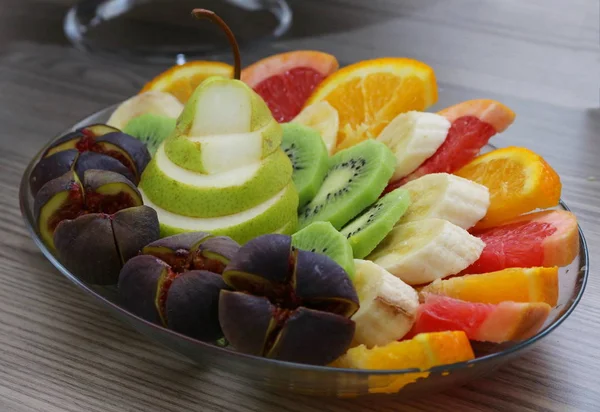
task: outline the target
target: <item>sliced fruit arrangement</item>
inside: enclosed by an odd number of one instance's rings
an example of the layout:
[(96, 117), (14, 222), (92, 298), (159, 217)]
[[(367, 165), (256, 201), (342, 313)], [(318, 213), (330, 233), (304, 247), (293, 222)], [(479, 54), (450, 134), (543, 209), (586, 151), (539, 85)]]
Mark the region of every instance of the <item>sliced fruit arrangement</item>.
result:
[(554, 207), (559, 203), (562, 186), (558, 175), (547, 162), (540, 156), (528, 149), (519, 147), (507, 147), (479, 156), (456, 172), (457, 175), (486, 186), (490, 189), (490, 206), (483, 220), (478, 224), (478, 228), (492, 227), (525, 213), (538, 209)]
[(370, 349), (363, 345), (348, 350), (346, 354), (335, 361), (333, 366), (344, 368), (382, 370), (396, 370), (417, 368), (421, 370), (427, 370), (435, 366), (457, 363), (474, 359), (474, 354), (469, 341), (465, 333), (461, 331), (451, 331), (449, 332), (425, 333), (414, 336), (414, 338), (400, 342), (393, 342), (381, 347), (375, 347)]
[(463, 102), (438, 112), (452, 123), (444, 142), (437, 151), (409, 175), (390, 184), (386, 191), (392, 190), (403, 185), (408, 182), (430, 173), (452, 173), (461, 168), (474, 158), (495, 134), (503, 132), (514, 121), (515, 115), (511, 109), (494, 100), (481, 99)]
[(176, 127), (176, 119), (147, 113), (134, 118), (129, 122), (128, 122), (123, 131), (143, 142), (147, 147), (152, 157), (153, 156), (162, 142), (174, 132)]
[(526, 303), (519, 303), (508, 301), (502, 302), (496, 305), (492, 304), (468, 302), (444, 296), (425, 294), (423, 303), (418, 307), (416, 319), (413, 328), (406, 337), (413, 336), (428, 332), (455, 331), (464, 331), (470, 340), (499, 343), (510, 341), (516, 341), (528, 339), (537, 333), (546, 320), (552, 307), (544, 302)]
[(322, 184), (314, 198), (299, 211), (299, 223), (302, 228), (315, 221), (330, 221), (335, 228), (339, 229), (366, 208), (375, 202), (380, 195), (392, 174), (395, 161), (393, 154), (385, 145), (374, 140), (367, 140), (359, 145), (339, 152), (330, 159), (329, 168)]
[(463, 178), (445, 173), (435, 173), (421, 177), (401, 187), (411, 195), (411, 205), (399, 221), (400, 224), (431, 218), (436, 218), (446, 220), (464, 229), (469, 229), (484, 217), (487, 212), (490, 202), (489, 190), (484, 186)]
[(380, 266), (370, 261), (362, 260), (355, 260), (356, 274), (352, 281), (359, 296), (360, 308), (351, 318), (357, 324), (354, 336), (354, 345), (362, 344), (369, 348), (376, 346), (384, 346), (403, 337), (411, 328), (414, 322), (419, 303), (418, 296), (415, 290), (398, 278), (388, 272)]
[(252, 240), (242, 247), (225, 268), (223, 278), (232, 291), (223, 290), (220, 295), (219, 306), (219, 320), (226, 339), (240, 352), (282, 360), (323, 365), (331, 362), (344, 353), (354, 337), (355, 323), (349, 319), (359, 308), (356, 292), (345, 270), (326, 255), (292, 248), (292, 237), (283, 235), (265, 235)]
[(557, 304), (559, 292), (558, 267), (535, 267), (533, 268), (511, 268), (489, 273), (460, 276), (442, 280), (436, 280), (420, 290), (424, 294), (429, 293), (446, 296), (470, 302), (498, 304), (504, 301), (525, 302), (543, 302), (553, 306)]
[(445, 220), (432, 218), (423, 220), (397, 225), (367, 258), (371, 260), (410, 285), (426, 284), (435, 280), (459, 273), (478, 259), (484, 247), (484, 242), (470, 234), (465, 230)]
[(339, 129), (336, 148), (340, 150), (350, 147), (367, 139), (377, 137), (385, 127), (390, 122), (399, 114), (413, 110), (423, 110), (437, 102), (437, 85), (433, 69), (422, 62), (405, 58), (384, 58), (356, 63), (334, 73), (321, 83), (307, 101), (307, 106), (325, 100), (339, 112)]
[(332, 55), (318, 51), (302, 50), (274, 55), (259, 61), (244, 69), (241, 74), (241, 79), (253, 88), (264, 100), (272, 112), (275, 119), (279, 122), (288, 122), (298, 115), (315, 88), (326, 78), (337, 70), (339, 66), (337, 59)]
[(527, 214), (506, 222), (502, 225), (473, 233), (485, 243), (485, 247), (478, 260), (465, 269), (464, 273), (482, 273), (501, 270), (509, 267), (565, 266), (571, 263), (579, 253), (579, 238), (577, 220), (575, 216), (570, 212), (559, 210), (553, 210)]
[(293, 120), (294, 123), (299, 123), (314, 129), (319, 133), (325, 144), (329, 155), (334, 153), (337, 143), (337, 137), (339, 129), (339, 115), (337, 110), (326, 101), (321, 101), (304, 108)]

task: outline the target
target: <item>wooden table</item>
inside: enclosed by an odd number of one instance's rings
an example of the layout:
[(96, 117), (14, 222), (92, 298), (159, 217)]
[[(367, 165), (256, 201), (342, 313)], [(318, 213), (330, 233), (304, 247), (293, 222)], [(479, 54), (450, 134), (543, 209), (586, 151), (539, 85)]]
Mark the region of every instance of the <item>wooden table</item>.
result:
[[(564, 184), (563, 197), (578, 216), (591, 248), (592, 270), (586, 293), (577, 310), (559, 329), (528, 354), (489, 377), (451, 391), (407, 402), (395, 398), (342, 400), (306, 398), (285, 393), (268, 393), (229, 377), (226, 372), (204, 375), (193, 363), (152, 342), (114, 319), (96, 302), (68, 282), (48, 263), (27, 235), (18, 207), (18, 184), (24, 168), (43, 143), (81, 117), (135, 93), (145, 81), (162, 69), (86, 56), (69, 48), (61, 35), (60, 25), (68, 0), (4, 1), (0, 13), (0, 257), (0, 411), (9, 411), (303, 411), (576, 411), (600, 411), (600, 283), (596, 264), (600, 256), (600, 201), (599, 16), (597, 0), (370, 0), (302, 0), (305, 13), (323, 12), (314, 21), (331, 29), (315, 36), (291, 38), (245, 55), (247, 63), (275, 50), (315, 48), (333, 52), (343, 63), (386, 55), (410, 56), (424, 60), (436, 69), (441, 91), (439, 107), (470, 98), (491, 97), (508, 104), (519, 114), (516, 122), (506, 133), (493, 139), (498, 146), (523, 145), (543, 155), (559, 172)], [(35, 11), (24, 9), (28, 5), (36, 6)]]

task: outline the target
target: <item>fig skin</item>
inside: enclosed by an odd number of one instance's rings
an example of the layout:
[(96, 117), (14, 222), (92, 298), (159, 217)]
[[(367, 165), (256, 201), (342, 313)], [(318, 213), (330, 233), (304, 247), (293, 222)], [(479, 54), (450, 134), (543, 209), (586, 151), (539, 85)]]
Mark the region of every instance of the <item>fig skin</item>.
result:
[(123, 209), (114, 214), (112, 218), (112, 227), (117, 247), (121, 257), (122, 262), (126, 262), (138, 254), (145, 245), (159, 239), (160, 233), (158, 217), (155, 210), (147, 206), (137, 206)]
[(43, 207), (56, 195), (60, 193), (78, 189), (81, 194), (81, 206), (83, 209), (83, 188), (77, 176), (72, 171), (66, 173), (59, 177), (48, 182), (39, 190), (34, 199), (34, 214), (38, 220)]
[(99, 153), (87, 151), (80, 154), (75, 163), (75, 167), (74, 169), (78, 176), (83, 176), (86, 171), (93, 169), (102, 170), (119, 173), (135, 184), (139, 183), (138, 177), (132, 174), (128, 168), (115, 158)]
[(215, 341), (223, 337), (218, 316), (219, 297), (221, 290), (227, 287), (221, 276), (212, 272), (200, 270), (191, 270), (178, 275), (173, 281), (168, 290), (165, 309), (168, 327), (175, 331), (199, 340), (210, 342)]
[(168, 270), (168, 265), (153, 256), (147, 255), (139, 255), (127, 261), (121, 270), (118, 281), (118, 289), (122, 304), (127, 310), (142, 318), (158, 325), (162, 325), (162, 321), (156, 306), (156, 299), (159, 282), (162, 276), (166, 274)]
[(46, 158), (42, 158), (35, 166), (31, 173), (29, 182), (31, 193), (35, 196), (38, 192), (46, 183), (63, 175), (71, 170), (78, 157), (79, 153), (78, 151), (73, 149), (59, 152)]
[[(84, 190), (87, 196), (86, 201), (86, 207), (95, 212), (100, 212), (112, 214), (126, 207), (140, 206), (144, 203), (142, 197), (136, 186), (128, 179), (118, 173), (101, 170), (87, 170), (83, 177)], [(117, 185), (119, 185), (119, 192), (129, 195), (130, 204), (119, 204), (109, 203), (101, 199), (99, 204), (90, 204), (92, 201), (90, 192), (94, 192), (100, 195), (115, 195), (109, 192)]]
[(120, 269), (122, 265), (121, 259), (114, 240), (110, 216), (103, 214), (87, 214), (72, 220), (63, 220), (57, 227), (54, 233), (54, 243), (62, 264), (68, 269), (88, 283), (99, 285), (108, 285), (117, 283)]
[(151, 254), (158, 253), (175, 252), (179, 250), (183, 250), (188, 251), (196, 249), (201, 243), (211, 237), (210, 233), (200, 232), (189, 232), (167, 237), (157, 240), (145, 246), (141, 251), (145, 254)]
[(235, 292), (224, 290), (220, 292), (219, 307), (219, 321), (222, 329), (227, 339), (231, 342), (235, 342), (234, 347), (241, 352), (262, 357), (265, 342), (270, 330), (275, 326), (273, 316), (275, 308), (266, 297), (255, 296), (239, 292)]
[(94, 140), (99, 144), (108, 143), (114, 145), (120, 148), (130, 156), (133, 161), (137, 176), (140, 177), (151, 159), (151, 156), (145, 144), (134, 137), (121, 132), (113, 132), (102, 135)]
[(106, 134), (116, 132), (120, 132), (120, 130), (114, 127), (104, 124), (97, 123), (99, 124), (94, 124), (83, 127), (78, 129), (79, 132), (90, 133), (94, 136), (98, 137)]
[(309, 364), (322, 365), (330, 363), (344, 353), (331, 348), (348, 348), (352, 341), (355, 329), (355, 324), (352, 320), (336, 314), (300, 307), (293, 312), (286, 322), (269, 352), (265, 356), (285, 361)]

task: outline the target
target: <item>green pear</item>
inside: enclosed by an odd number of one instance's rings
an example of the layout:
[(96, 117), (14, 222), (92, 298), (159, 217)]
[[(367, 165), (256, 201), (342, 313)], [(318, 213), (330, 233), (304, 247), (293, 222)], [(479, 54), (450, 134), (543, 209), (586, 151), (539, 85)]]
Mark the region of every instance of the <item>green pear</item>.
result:
[(176, 131), (165, 141), (165, 152), (171, 161), (181, 167), (195, 172), (207, 174), (218, 173), (260, 161), (275, 151), (281, 145), (282, 133), (281, 126), (275, 120), (265, 102), (251, 88), (241, 81), (216, 77), (212, 77), (207, 79), (198, 86), (185, 106), (177, 122)]

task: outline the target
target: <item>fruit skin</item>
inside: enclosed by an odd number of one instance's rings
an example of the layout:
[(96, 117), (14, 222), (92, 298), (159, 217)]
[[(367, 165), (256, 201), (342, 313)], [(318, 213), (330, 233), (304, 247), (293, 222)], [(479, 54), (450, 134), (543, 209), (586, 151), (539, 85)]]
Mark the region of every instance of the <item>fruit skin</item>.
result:
[(495, 272), (473, 275), (458, 276), (443, 280), (438, 279), (420, 290), (424, 294), (429, 293), (446, 296), (470, 302), (498, 304), (504, 301), (525, 302), (544, 302), (553, 307), (557, 305), (559, 292), (558, 267), (545, 268), (539, 267), (537, 268), (510, 268)]
[(293, 172), (292, 178), (299, 195), (299, 207), (303, 207), (314, 198), (322, 184), (328, 169), (329, 158), (326, 147), (320, 135), (315, 130), (299, 124), (289, 123), (282, 126), (283, 132), (282, 149), (288, 156), (292, 162)]
[(344, 236), (339, 232), (328, 222), (315, 222), (292, 235), (292, 243), (295, 248), (323, 254), (328, 256), (342, 267), (351, 279), (353, 278), (355, 271), (352, 248)]
[(432, 332), (450, 330), (463, 330), (471, 340), (500, 343), (508, 341), (518, 341), (527, 339), (536, 334), (543, 325), (550, 312), (551, 308), (548, 304), (542, 302), (528, 303), (518, 303), (506, 301), (497, 305), (466, 302), (448, 297), (426, 294), (424, 302), (419, 307), (416, 322), (409, 336), (425, 332)]
[(484, 247), (484, 243), (461, 228), (447, 221), (439, 219), (426, 219), (420, 221), (397, 225), (379, 245), (368, 258), (410, 285), (416, 285), (428, 283), (460, 272), (478, 259)]
[(152, 323), (161, 324), (161, 319), (155, 304), (156, 295), (160, 278), (165, 274), (168, 269), (168, 265), (159, 259), (149, 255), (140, 255), (129, 260), (123, 267), (119, 275), (118, 283), (118, 287), (121, 303), (127, 310), (140, 317)]
[(416, 316), (419, 299), (416, 291), (404, 282), (373, 262), (362, 260), (355, 260), (356, 272), (353, 282), (359, 296), (360, 308), (351, 318), (356, 324), (353, 346), (363, 344), (369, 348), (376, 346), (383, 346), (389, 343), (401, 339), (411, 328)]
[(438, 114), (442, 115), (452, 122), (460, 118), (465, 117), (472, 116), (476, 117), (483, 122), (491, 125), (497, 133), (503, 133), (514, 121), (516, 114), (510, 108), (497, 101), (489, 99), (474, 99), (457, 104), (441, 110)]
[(116, 159), (107, 155), (93, 152), (84, 152), (79, 154), (75, 164), (74, 170), (78, 176), (83, 176), (87, 170), (104, 170), (119, 173), (135, 184), (139, 183), (139, 177), (135, 175), (126, 167), (122, 163)]
[(64, 150), (66, 151), (59, 152), (46, 158), (42, 158), (35, 166), (31, 173), (29, 181), (31, 192), (35, 197), (37, 193), (46, 183), (59, 177), (70, 171), (79, 154), (77, 150)]
[(230, 223), (229, 217), (221, 218), (223, 223), (218, 225), (218, 228), (210, 228), (204, 225), (207, 219), (187, 218), (172, 214), (155, 205), (144, 196), (144, 202), (157, 210), (161, 224), (161, 237), (198, 230), (209, 231), (214, 235), (221, 235), (230, 237), (242, 245), (255, 237), (265, 234), (274, 232), (285, 225), (297, 226), (297, 212), (298, 196), (294, 187), (291, 183), (278, 195), (278, 200), (262, 213), (240, 223), (236, 222)]
[(397, 223), (401, 224), (430, 218), (437, 218), (446, 220), (464, 229), (469, 229), (484, 217), (490, 204), (490, 196), (488, 188), (467, 179), (445, 173), (433, 173), (421, 177), (406, 184), (401, 187), (410, 193), (412, 203), (408, 210)]
[(393, 228), (409, 207), (411, 201), (409, 192), (402, 189), (398, 189), (382, 197), (372, 206), (341, 229), (341, 233), (347, 238), (353, 250), (354, 257), (360, 259), (369, 255)]
[(462, 272), (469, 274), (482, 273), (500, 270), (511, 267), (528, 267), (543, 266), (548, 267), (569, 265), (579, 254), (579, 231), (576, 217), (570, 212), (559, 210), (551, 210), (527, 214), (511, 220), (500, 226), (479, 231), (473, 231), (474, 235), (483, 240), (487, 244), (479, 259)]
[(358, 297), (345, 271), (331, 259), (326, 256), (306, 251), (293, 249), (291, 237), (283, 235), (265, 235), (254, 239), (242, 247), (223, 272), (223, 280), (235, 291), (222, 291), (219, 302), (219, 320), (226, 339), (239, 351), (283, 360), (313, 364), (324, 364), (332, 361), (348, 348), (354, 332), (354, 322), (348, 319), (358, 308)]
[(147, 147), (152, 157), (160, 144), (174, 132), (176, 125), (176, 119), (147, 113), (137, 117), (128, 122), (123, 131), (128, 134), (141, 140)]
[(489, 152), (474, 159), (454, 174), (472, 180), (489, 188), (491, 196), (491, 203), (486, 215), (477, 225), (477, 229), (496, 226), (507, 220), (537, 209), (543, 209), (557, 206), (560, 200), (562, 185), (559, 175), (554, 170), (542, 157), (528, 149), (520, 147), (507, 147)]
[(63, 220), (57, 227), (54, 233), (54, 243), (62, 264), (73, 273), (88, 283), (98, 285), (111, 285), (117, 283), (119, 273), (124, 262), (135, 255), (149, 241), (158, 239), (158, 220), (154, 211), (146, 206), (137, 207), (124, 209), (115, 213), (112, 217), (102, 213), (93, 213), (84, 215), (72, 220)]
[(140, 176), (151, 159), (150, 153), (145, 145), (140, 141), (133, 137), (121, 132), (113, 132), (101, 136), (95, 139), (96, 144), (110, 144), (119, 147), (129, 155), (134, 163), (136, 174)]
[(152, 114), (174, 119), (180, 116), (183, 106), (176, 97), (169, 93), (158, 91), (148, 91), (130, 98), (119, 105), (108, 120), (107, 124), (118, 129), (123, 129), (134, 119), (145, 114)]
[[(394, 154), (383, 144), (372, 140), (367, 140), (347, 150), (338, 152), (330, 160), (330, 168), (323, 184), (312, 201), (299, 211), (299, 223), (301, 228), (305, 227), (314, 221), (329, 221), (338, 231), (349, 221), (363, 210), (376, 201), (392, 174), (395, 162)], [(334, 194), (332, 203), (326, 203), (334, 187), (328, 187), (327, 178), (345, 165), (355, 169), (355, 173), (350, 179), (358, 175), (358, 170), (367, 167), (368, 171), (360, 182), (361, 186), (352, 186), (363, 190), (349, 190), (345, 187), (337, 188), (338, 192)], [(338, 195), (338, 199), (343, 199), (343, 203), (334, 199)], [(364, 158), (369, 155), (369, 159)]]

